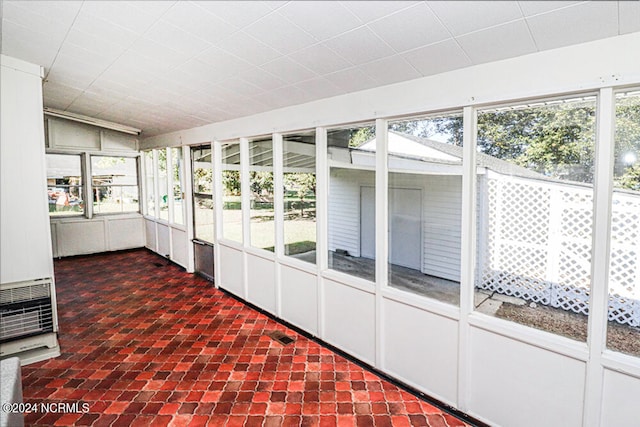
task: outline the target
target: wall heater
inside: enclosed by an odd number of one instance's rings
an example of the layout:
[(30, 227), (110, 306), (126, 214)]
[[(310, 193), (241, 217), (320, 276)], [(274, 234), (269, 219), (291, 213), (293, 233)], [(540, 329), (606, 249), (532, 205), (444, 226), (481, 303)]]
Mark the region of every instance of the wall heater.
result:
[(15, 354), (44, 347), (53, 348), (57, 346), (57, 320), (55, 306), (55, 297), (52, 279), (48, 278), (24, 282), (5, 284), (0, 284), (0, 357), (4, 358)]

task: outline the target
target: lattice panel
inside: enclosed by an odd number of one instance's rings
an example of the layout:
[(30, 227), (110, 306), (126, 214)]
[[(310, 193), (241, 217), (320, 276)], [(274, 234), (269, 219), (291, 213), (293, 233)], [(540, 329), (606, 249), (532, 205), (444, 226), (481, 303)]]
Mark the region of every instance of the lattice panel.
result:
[[(478, 287), (583, 314), (588, 314), (591, 264), (591, 253), (593, 218), (593, 196), (591, 190), (583, 187), (543, 182), (516, 180), (507, 177), (487, 179), (487, 203), (485, 208), (486, 224), (480, 226), (486, 234), (480, 258), (483, 262)], [(640, 327), (640, 196), (616, 192), (613, 199), (610, 274), (609, 320)]]
[(617, 295), (609, 295), (608, 320), (611, 321), (615, 321), (622, 324), (628, 324), (634, 327), (640, 327), (640, 300), (624, 298)]
[(503, 219), (500, 230), (500, 238), (508, 240), (517, 240), (525, 243), (536, 244), (546, 244), (548, 237), (548, 230), (544, 225), (549, 223), (549, 188), (537, 187), (515, 182), (501, 182), (499, 188), (501, 199), (498, 203), (490, 204), (489, 215), (496, 214)]
[(640, 298), (640, 285), (638, 282), (638, 252), (622, 248), (612, 248), (610, 262), (609, 291), (611, 294), (618, 295), (629, 298)]
[(569, 311), (573, 311), (581, 314), (588, 315), (589, 311), (589, 293), (588, 289), (570, 286), (565, 286), (557, 284), (552, 284), (551, 306), (553, 307), (560, 308)]
[(591, 253), (591, 240), (578, 242), (568, 241), (561, 242), (562, 248), (558, 262), (558, 282), (564, 285), (568, 285), (587, 289), (590, 287)]

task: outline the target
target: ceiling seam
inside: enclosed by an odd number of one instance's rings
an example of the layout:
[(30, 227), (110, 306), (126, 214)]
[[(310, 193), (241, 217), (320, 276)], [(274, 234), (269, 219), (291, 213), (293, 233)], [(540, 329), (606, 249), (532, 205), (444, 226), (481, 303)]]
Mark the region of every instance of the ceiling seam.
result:
[[(458, 47), (468, 61), (469, 64), (474, 64), (471, 58), (459, 42), (456, 37), (451, 30), (446, 24), (431, 7), (427, 1), (425, 1), (425, 4), (434, 15), (436, 19), (443, 27), (449, 33), (450, 37)], [(437, 43), (441, 43), (447, 40), (445, 39)], [(436, 43), (434, 43), (430, 45), (424, 45), (426, 46), (430, 46)], [(413, 50), (419, 49), (419, 47)], [(423, 75), (422, 73), (419, 74)]]
[(530, 35), (532, 41), (533, 41), (535, 48), (537, 52), (540, 52), (537, 42), (529, 25), (528, 19), (527, 18), (520, 4), (520, 2), (516, 2), (516, 4), (521, 13), (526, 27), (529, 35)]
[(56, 53), (49, 69), (43, 79), (45, 83), (55, 64), (58, 58), (60, 52), (65, 43), (67, 38), (77, 19), (84, 4), (83, 0), (71, 24), (67, 30), (63, 39)]

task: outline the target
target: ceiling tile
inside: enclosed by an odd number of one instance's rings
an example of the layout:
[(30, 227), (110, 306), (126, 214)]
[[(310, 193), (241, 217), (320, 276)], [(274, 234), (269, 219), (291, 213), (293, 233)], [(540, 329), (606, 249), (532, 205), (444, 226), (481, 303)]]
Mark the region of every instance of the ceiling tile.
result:
[(359, 28), (326, 41), (325, 45), (332, 49), (346, 59), (355, 64), (361, 64), (385, 57), (395, 53), (393, 49), (391, 48), (378, 37), (367, 27)]
[[(73, 21), (73, 18), (59, 21), (52, 17), (44, 15), (36, 8), (32, 6), (22, 7), (31, 4), (31, 2), (5, 2), (2, 6), (2, 15), (3, 23), (11, 23), (30, 30), (44, 34), (53, 42), (58, 43), (62, 43)], [(43, 2), (35, 2), (34, 3), (40, 4)]]
[(211, 66), (215, 69), (215, 73), (211, 77), (212, 79), (217, 81), (236, 75), (244, 69), (253, 66), (245, 61), (228, 53), (216, 47), (212, 47), (195, 58)]
[(152, 61), (163, 67), (175, 67), (189, 60), (191, 56), (181, 51), (177, 50), (171, 48), (151, 40), (144, 38), (138, 39), (124, 55), (135, 57), (131, 59), (143, 57), (148, 61)]
[(291, 1), (277, 11), (319, 40), (324, 40), (342, 33), (362, 25), (362, 21), (338, 2), (326, 1)]
[(321, 75), (341, 70), (353, 66), (350, 62), (327, 47), (323, 44), (317, 44), (289, 55), (294, 60), (309, 69)]
[(217, 44), (218, 47), (255, 65), (260, 65), (282, 56), (279, 52), (241, 31), (234, 34)]
[(199, 38), (214, 44), (227, 37), (234, 32), (237, 31), (237, 27), (214, 15), (205, 11), (196, 5), (190, 2), (180, 1), (164, 14), (162, 19)]
[(449, 33), (440, 22), (429, 8), (423, 2), (416, 5), (376, 21), (368, 25), (373, 31), (398, 52), (409, 50), (420, 46), (434, 43), (450, 37)]
[(508, 22), (517, 19), (522, 18), (522, 14), (518, 6), (517, 2), (487, 1), (428, 1), (427, 3), (430, 7), (442, 21), (455, 37), (460, 35)]
[(583, 3), (548, 13), (526, 18), (528, 24), (537, 46), (541, 50), (550, 49), (618, 35), (618, 6), (617, 2), (600, 1)]
[(263, 65), (262, 64), (261, 68), (273, 75), (283, 80), (289, 84), (294, 84), (301, 81), (307, 80), (311, 78), (316, 77), (315, 73), (306, 68), (287, 57), (283, 57)]
[(357, 67), (339, 71), (325, 76), (326, 79), (340, 88), (346, 93), (361, 90), (368, 89), (376, 86), (377, 84), (374, 80)]
[(308, 94), (311, 99), (322, 99), (338, 95), (342, 93), (342, 89), (337, 86), (325, 78), (321, 77), (318, 77), (313, 79), (307, 80), (296, 84), (295, 86)]
[(74, 28), (68, 34), (65, 40), (63, 47), (69, 45), (74, 46), (88, 50), (98, 52), (104, 56), (119, 57), (127, 48), (119, 44), (114, 43), (107, 39), (83, 32)]
[(133, 31), (129, 30), (90, 14), (82, 9), (78, 15), (73, 25), (73, 31), (77, 30), (83, 33), (98, 36), (103, 39), (108, 40), (112, 43), (127, 47), (131, 45), (134, 41), (140, 37), (139, 34)]
[(240, 71), (237, 75), (241, 78), (250, 82), (258, 87), (263, 91), (270, 91), (287, 85), (285, 81), (278, 77), (266, 72), (262, 69), (258, 67), (249, 67)]
[(279, 13), (275, 12), (268, 15), (245, 29), (248, 34), (261, 41), (269, 45), (283, 54), (288, 54), (314, 43), (315, 39)]
[(43, 17), (48, 21), (53, 22), (63, 27), (69, 27), (72, 23), (78, 13), (83, 2), (81, 1), (3, 1), (3, 13), (6, 18), (10, 17), (13, 12), (11, 7), (15, 6), (21, 9)]
[(378, 19), (418, 3), (417, 1), (342, 1), (341, 4), (351, 11), (365, 23)]
[(395, 83), (402, 81), (411, 80), (423, 76), (415, 68), (399, 55), (393, 55), (395, 56), (385, 58), (362, 65), (359, 67), (364, 70), (364, 72), (375, 80), (379, 85), (383, 85)]
[(45, 82), (43, 85), (43, 94), (48, 103), (44, 106), (66, 109), (76, 98), (82, 94), (82, 90), (77, 88), (57, 83), (49, 82)]
[(462, 48), (471, 60), (473, 64), (479, 64), (511, 57), (515, 57), (535, 52), (537, 50), (524, 20), (520, 20), (461, 36), (456, 38)]
[(457, 43), (452, 38), (432, 45), (422, 47), (402, 54), (402, 57), (415, 68), (424, 76), (432, 75), (447, 71), (472, 65), (471, 61)]
[(221, 82), (220, 85), (223, 86), (239, 95), (249, 97), (253, 96), (264, 91), (259, 88), (246, 80), (234, 77)]
[(619, 1), (619, 34), (625, 34), (640, 31), (640, 1)]
[(543, 0), (529, 0), (527, 1), (520, 1), (518, 2), (525, 17), (545, 13), (579, 3), (581, 1), (565, 1)]
[(177, 51), (187, 56), (193, 56), (202, 52), (212, 46), (212, 44), (200, 38), (190, 34), (183, 30), (171, 24), (164, 20), (160, 20), (144, 34), (144, 38), (168, 47)]
[(232, 25), (241, 28), (251, 24), (269, 14), (272, 13), (272, 9), (265, 2), (257, 1), (196, 1), (191, 2), (204, 10), (217, 16)]
[(15, 57), (23, 60), (49, 68), (53, 62), (59, 48), (59, 43), (51, 39), (44, 34), (30, 31), (30, 29), (8, 21), (3, 21), (2, 32), (2, 54)]
[(143, 9), (132, 6), (129, 2), (107, 1), (86, 1), (82, 3), (82, 11), (94, 16), (99, 17), (104, 20), (139, 34), (142, 34), (156, 22), (157, 17), (149, 14)]

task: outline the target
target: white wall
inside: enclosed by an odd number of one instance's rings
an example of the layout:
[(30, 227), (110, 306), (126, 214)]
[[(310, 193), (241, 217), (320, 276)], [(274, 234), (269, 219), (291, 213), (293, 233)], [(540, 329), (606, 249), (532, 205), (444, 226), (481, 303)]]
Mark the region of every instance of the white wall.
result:
[(1, 238), (0, 257), (0, 283), (8, 283), (49, 277), (53, 277), (52, 249), (50, 227), (48, 219), (48, 206), (46, 186), (44, 135), (44, 127), (42, 119), (42, 69), (34, 65), (2, 55), (1, 60), (1, 103), (0, 108), (1, 118), (0, 173), (0, 234)]
[[(313, 333), (317, 315), (317, 336), (381, 370), (492, 425), (606, 426), (613, 425), (638, 425), (637, 413), (631, 410), (640, 389), (640, 359), (601, 351), (606, 319), (606, 290), (601, 289), (605, 279), (597, 265), (594, 271), (602, 279), (592, 294), (599, 292), (601, 305), (593, 304), (589, 343), (579, 342), (472, 311), (476, 208), (473, 178), (473, 126), (465, 128), (465, 160), (463, 164), (461, 254), (461, 305), (456, 307), (387, 287), (386, 262), (376, 264), (377, 280), (375, 284), (327, 270), (327, 249), (339, 247), (356, 250), (352, 239), (326, 241), (321, 232), (318, 237), (319, 264), (303, 270), (318, 279), (314, 297), (313, 279), (305, 276), (305, 289), (297, 294), (317, 310), (295, 310), (293, 296), (298, 276), (284, 269), (294, 263), (275, 251), (275, 312)], [(318, 230), (331, 229), (331, 216), (325, 211), (328, 199), (337, 196), (335, 185), (328, 189), (326, 138), (323, 128), (377, 118), (464, 108), (466, 123), (473, 123), (474, 108), (490, 103), (601, 90), (604, 95), (609, 88), (640, 84), (640, 69), (635, 52), (640, 51), (640, 33), (626, 35), (481, 65), (416, 80), (405, 82), (150, 138), (141, 143), (145, 147), (190, 144), (316, 127), (318, 138)], [(221, 249), (216, 267), (221, 286), (244, 298), (248, 286), (247, 255), (253, 251), (239, 245)], [(386, 187), (378, 185), (377, 225), (383, 225)], [(360, 199), (352, 182), (342, 196), (355, 213)], [(599, 236), (606, 227), (601, 208), (607, 201), (602, 192), (596, 217)], [(386, 183), (384, 162), (377, 161), (376, 183)], [(442, 196), (436, 190), (429, 198), (438, 204)], [(386, 249), (384, 239), (377, 239), (378, 253)], [(359, 216), (350, 214), (345, 217), (358, 221)], [(610, 141), (598, 141), (606, 146)]]

